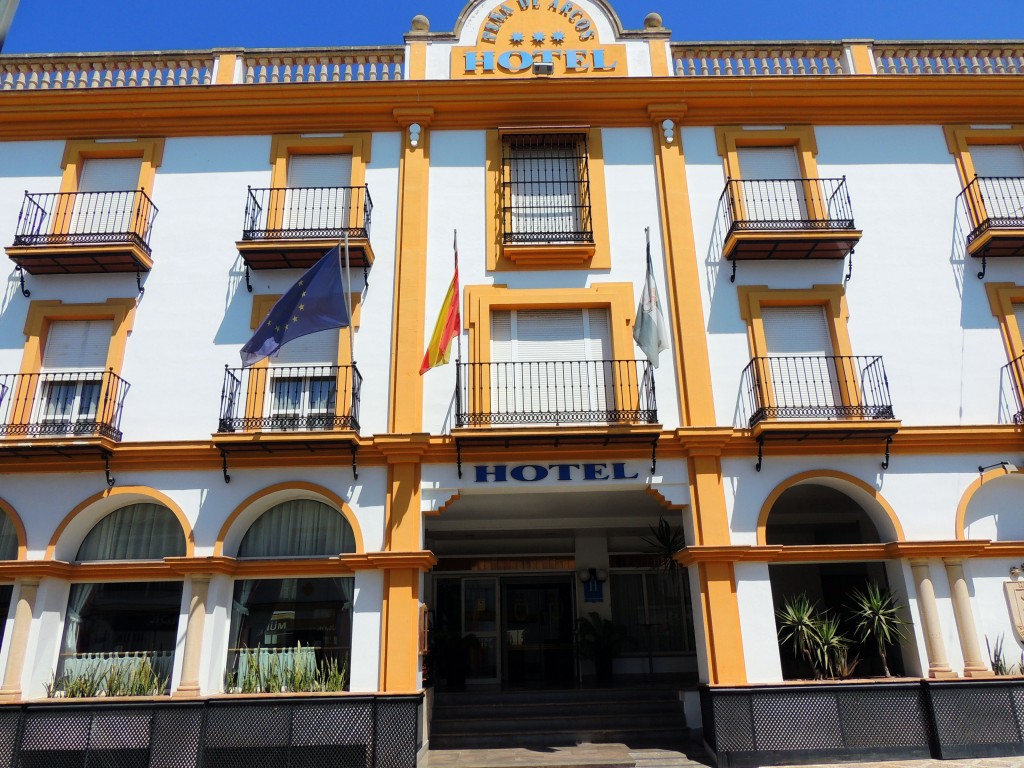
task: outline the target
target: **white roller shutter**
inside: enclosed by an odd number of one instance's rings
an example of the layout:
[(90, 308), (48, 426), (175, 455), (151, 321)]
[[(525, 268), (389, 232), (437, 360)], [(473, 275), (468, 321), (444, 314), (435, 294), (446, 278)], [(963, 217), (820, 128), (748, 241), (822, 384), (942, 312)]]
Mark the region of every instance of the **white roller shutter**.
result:
[(83, 192), (138, 190), (141, 171), (142, 158), (97, 158), (85, 160), (78, 185), (78, 191)]
[(510, 162), (513, 232), (517, 234), (548, 234), (551, 241), (565, 240), (579, 230), (578, 218), (580, 186), (578, 160), (564, 148), (545, 150), (541, 148), (514, 149)]
[(109, 320), (90, 320), (86, 321), (55, 321), (51, 323), (47, 335), (41, 368), (45, 372), (63, 371), (100, 370), (105, 369), (110, 340), (113, 332), (113, 322)]
[[(1013, 309), (1014, 315), (1016, 319), (1018, 330), (1021, 337), (1024, 337), (1024, 303), (1013, 303)], [(1019, 349), (1015, 351), (1016, 356), (1024, 354), (1024, 349)]]
[(305, 335), (288, 342), (280, 348), (279, 352), (269, 358), (270, 367), (293, 366), (320, 365), (332, 366), (337, 364), (337, 359), (340, 329), (330, 329)]
[(769, 359), (763, 363), (763, 371), (771, 386), (771, 400), (776, 408), (821, 408), (835, 406), (843, 401), (838, 384), (839, 372), (831, 341), (828, 322), (822, 306), (804, 306), (800, 307), (767, 307), (762, 309), (763, 326)]
[(738, 148), (739, 169), (742, 182), (745, 219), (757, 221), (786, 221), (807, 219), (807, 209), (801, 169), (796, 150), (793, 146)]
[(294, 155), (289, 158), (287, 183), (290, 190), (286, 191), (284, 229), (308, 229), (312, 230), (339, 229), (348, 226), (351, 197), (350, 183), (352, 158), (347, 154), (322, 154), (318, 155)]
[(1009, 145), (970, 145), (970, 154), (976, 174), (979, 177), (1005, 177), (1024, 178), (1024, 149), (1018, 143)]

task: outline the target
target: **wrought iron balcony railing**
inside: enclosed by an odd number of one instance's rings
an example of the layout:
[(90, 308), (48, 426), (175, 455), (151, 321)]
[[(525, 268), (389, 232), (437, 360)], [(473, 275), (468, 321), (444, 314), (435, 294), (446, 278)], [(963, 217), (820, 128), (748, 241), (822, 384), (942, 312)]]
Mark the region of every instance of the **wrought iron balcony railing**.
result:
[(0, 375), (0, 436), (13, 437), (38, 437), (87, 436), (121, 440), (120, 421), (125, 397), (130, 385), (112, 371), (72, 371), (56, 373), (11, 374)]
[(218, 432), (317, 432), (359, 429), (359, 407), (362, 378), (356, 366), (307, 365), (301, 366), (250, 368), (225, 368)]
[(255, 189), (250, 187), (248, 191), (242, 239), (248, 241), (281, 240), (340, 239), (347, 233), (352, 238), (368, 239), (373, 205), (367, 186), (344, 187), (274, 188)]
[(570, 361), (463, 363), (457, 365), (456, 404), (456, 427), (464, 427), (539, 424), (570, 425), (603, 424), (657, 424), (657, 412), (653, 369), (648, 361), (622, 360)]
[(755, 180), (729, 179), (720, 199), (720, 207), (725, 213), (728, 232), (741, 231), (758, 231), (781, 232), (805, 230), (854, 230), (852, 208), (845, 177), (825, 179), (761, 179)]
[(965, 240), (968, 247), (981, 235), (989, 230), (1008, 229), (1024, 230), (1024, 178), (1014, 177), (977, 177), (965, 187), (960, 196), (970, 215), (973, 227)]
[(1016, 411), (1013, 415), (1013, 421), (1017, 424), (1024, 424), (1024, 355), (1021, 355), (1009, 363), (1004, 367), (1005, 375), (1009, 382), (1011, 390), (1015, 399)]
[(878, 356), (775, 356), (754, 358), (743, 371), (741, 387), (747, 398), (750, 427), (766, 419), (829, 420), (890, 420), (894, 418), (887, 380), (882, 358)]
[(147, 254), (151, 253), (149, 241), (157, 209), (144, 191), (140, 190), (51, 193), (26, 193), (19, 216), (14, 242), (15, 246), (77, 245), (97, 244), (128, 244), (137, 246)]

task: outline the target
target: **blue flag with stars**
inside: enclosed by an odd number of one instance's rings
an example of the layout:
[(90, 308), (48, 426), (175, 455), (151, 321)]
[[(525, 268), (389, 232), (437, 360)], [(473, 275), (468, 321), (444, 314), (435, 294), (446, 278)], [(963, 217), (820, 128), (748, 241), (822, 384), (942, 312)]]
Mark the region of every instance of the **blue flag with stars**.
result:
[(347, 290), (342, 277), (340, 247), (336, 246), (311, 267), (275, 304), (249, 341), (241, 349), (242, 366), (249, 366), (275, 353), (286, 343), (296, 338), (328, 329), (349, 327), (350, 323), (348, 307)]

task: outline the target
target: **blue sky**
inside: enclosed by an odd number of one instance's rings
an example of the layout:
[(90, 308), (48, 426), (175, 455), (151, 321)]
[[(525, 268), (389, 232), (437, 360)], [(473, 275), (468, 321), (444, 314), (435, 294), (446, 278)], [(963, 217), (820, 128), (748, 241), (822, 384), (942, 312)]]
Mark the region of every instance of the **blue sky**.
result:
[[(354, 2), (350, 0), (239, 0), (229, 3), (219, 0), (98, 0), (20, 0), (4, 53), (204, 49), (218, 47), (278, 47), (368, 45), (399, 45), (415, 13), (428, 15), (433, 31), (451, 31), (465, 0), (392, 0), (388, 2)], [(657, 10), (673, 33), (673, 40), (830, 40), (854, 37), (881, 39), (1024, 39), (1024, 0), (982, 0), (970, 4), (961, 0), (852, 0), (828, 3), (806, 0), (611, 0), (626, 28), (640, 28), (647, 12)]]

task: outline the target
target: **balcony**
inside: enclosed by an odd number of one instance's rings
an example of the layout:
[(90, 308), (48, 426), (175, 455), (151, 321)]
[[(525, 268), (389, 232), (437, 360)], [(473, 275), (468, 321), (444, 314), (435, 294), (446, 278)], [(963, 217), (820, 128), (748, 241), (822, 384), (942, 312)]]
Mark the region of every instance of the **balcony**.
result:
[(372, 203), (367, 186), (352, 187), (282, 188), (248, 189), (242, 238), (236, 245), (248, 269), (274, 269), (297, 268), (307, 269), (348, 234), (351, 265), (367, 268), (373, 263), (374, 257), (369, 241)]
[(653, 370), (648, 361), (622, 360), (572, 361), (462, 363), (457, 365), (456, 428), (500, 427), (541, 425), (545, 426), (599, 428), (614, 425), (641, 425), (658, 423)]
[(97, 192), (38, 193), (26, 192), (17, 224), (14, 244), (6, 249), (8, 256), (23, 270), (34, 275), (84, 273), (133, 272), (149, 271), (152, 267), (151, 250), (149, 241), (157, 209), (142, 189), (136, 190)]
[(806, 438), (814, 433), (826, 436), (880, 435), (887, 436), (895, 433), (898, 425), (894, 417), (884, 365), (880, 356), (783, 356), (754, 358), (743, 371), (741, 385), (747, 403), (748, 423), (756, 439), (764, 436)]
[(982, 258), (1017, 257), (1024, 256), (1024, 178), (1010, 177), (976, 177), (960, 194), (957, 205), (967, 213), (973, 228), (966, 236), (966, 248), (969, 255)]
[(719, 202), (717, 228), (723, 258), (735, 262), (739, 260), (789, 259), (843, 259), (851, 252), (861, 236), (861, 232), (855, 229), (850, 199), (845, 178), (834, 179), (794, 179), (728, 180)]
[(73, 371), (71, 372), (23, 374), (0, 374), (0, 438), (104, 438), (111, 441), (121, 440), (120, 420), (129, 384), (111, 371)]
[(1013, 421), (1017, 424), (1024, 424), (1024, 355), (1021, 355), (1009, 363), (1004, 368), (1004, 380), (1008, 381), (1015, 400), (1016, 411), (1013, 415)]

